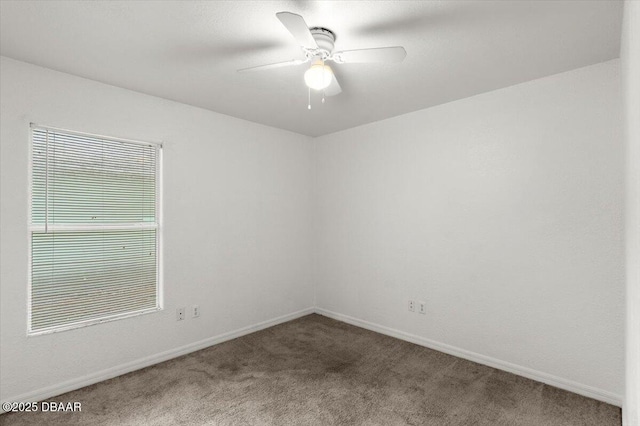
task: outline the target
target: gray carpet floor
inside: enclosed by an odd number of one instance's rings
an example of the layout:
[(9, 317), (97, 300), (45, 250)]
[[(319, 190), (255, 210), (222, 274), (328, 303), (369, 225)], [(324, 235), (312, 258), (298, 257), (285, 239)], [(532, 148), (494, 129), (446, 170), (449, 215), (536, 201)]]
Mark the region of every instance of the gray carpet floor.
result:
[(49, 399), (57, 401), (80, 401), (83, 411), (74, 413), (8, 413), (0, 416), (1, 425), (347, 425), (530, 425), (534, 426), (563, 425), (620, 426), (621, 413), (619, 408), (518, 376), (316, 315), (305, 317), (242, 337), (178, 358)]

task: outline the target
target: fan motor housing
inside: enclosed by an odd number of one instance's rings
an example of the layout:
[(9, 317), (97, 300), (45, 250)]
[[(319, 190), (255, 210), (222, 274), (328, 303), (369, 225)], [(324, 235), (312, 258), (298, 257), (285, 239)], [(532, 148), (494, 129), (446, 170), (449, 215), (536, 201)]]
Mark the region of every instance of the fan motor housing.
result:
[(319, 52), (309, 52), (316, 54), (313, 56), (321, 55), (325, 59), (329, 57), (334, 48), (335, 38), (335, 34), (331, 30), (321, 27), (312, 27), (310, 31), (318, 47)]

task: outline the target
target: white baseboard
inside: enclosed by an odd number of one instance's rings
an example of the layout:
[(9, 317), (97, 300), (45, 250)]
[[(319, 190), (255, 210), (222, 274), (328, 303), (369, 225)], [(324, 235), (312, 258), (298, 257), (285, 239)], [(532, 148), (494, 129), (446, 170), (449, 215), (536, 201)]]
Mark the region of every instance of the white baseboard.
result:
[[(84, 376), (34, 391), (8, 398), (1, 402), (32, 402), (44, 400), (106, 380), (156, 364), (227, 341), (239, 337), (311, 314), (315, 312), (313, 307), (302, 310), (215, 336), (190, 344), (146, 357), (127, 363)], [(6, 412), (0, 408), (0, 414)]]
[[(320, 308), (309, 308), (209, 338), (190, 344), (153, 355), (91, 374), (34, 391), (8, 398), (5, 401), (20, 402), (42, 401), (49, 398), (159, 363), (239, 337), (292, 320), (310, 314), (315, 313), (366, 329), (413, 343), (455, 356), (525, 377), (591, 398), (618, 406), (622, 406), (622, 396), (573, 381), (469, 351), (398, 330)], [(0, 409), (0, 414), (5, 412)]]
[(320, 308), (316, 308), (315, 312), (321, 315), (356, 326), (416, 344), (461, 358), (502, 370), (578, 394), (620, 407), (622, 406), (622, 396), (617, 394), (556, 376), (480, 354), (405, 332)]

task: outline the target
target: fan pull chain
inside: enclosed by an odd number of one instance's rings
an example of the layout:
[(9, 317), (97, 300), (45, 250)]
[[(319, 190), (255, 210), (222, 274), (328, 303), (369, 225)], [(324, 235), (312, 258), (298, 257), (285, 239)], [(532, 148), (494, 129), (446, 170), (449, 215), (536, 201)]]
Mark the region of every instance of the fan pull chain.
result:
[(310, 94), (310, 90), (312, 89), (308, 88), (308, 109), (311, 110)]
[[(325, 71), (325, 65), (324, 56), (322, 59), (323, 74), (322, 72), (323, 82), (324, 84), (326, 81), (326, 75), (324, 71)], [(326, 103), (325, 102), (325, 89), (323, 88), (322, 100), (322, 104)]]

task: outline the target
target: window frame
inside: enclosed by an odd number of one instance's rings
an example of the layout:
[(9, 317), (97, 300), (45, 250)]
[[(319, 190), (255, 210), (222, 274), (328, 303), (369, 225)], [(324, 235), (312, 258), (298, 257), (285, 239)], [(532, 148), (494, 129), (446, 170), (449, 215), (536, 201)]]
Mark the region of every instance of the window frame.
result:
[[(27, 236), (28, 244), (27, 315), (27, 322), (26, 333), (28, 337), (56, 333), (153, 313), (162, 311), (164, 307), (163, 280), (163, 204), (162, 200), (163, 188), (163, 143), (151, 142), (102, 135), (42, 125), (31, 122), (29, 126), (28, 186), (28, 203)], [(44, 232), (46, 228), (61, 231), (74, 231), (142, 229), (156, 229), (156, 307), (90, 319), (34, 331), (32, 327), (32, 270), (33, 266), (32, 245), (33, 232)], [(155, 206), (156, 218), (155, 224), (133, 224), (85, 225), (36, 225), (32, 224), (33, 178), (33, 167), (34, 129), (64, 133), (73, 135), (103, 139), (131, 144), (150, 145), (157, 147)]]

